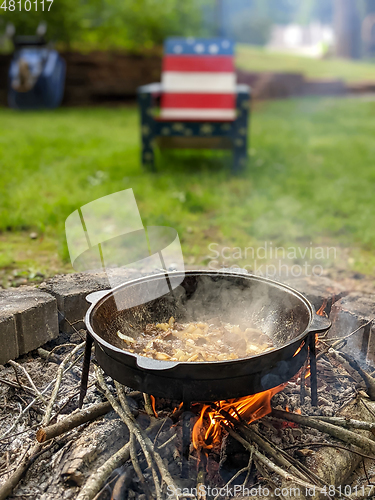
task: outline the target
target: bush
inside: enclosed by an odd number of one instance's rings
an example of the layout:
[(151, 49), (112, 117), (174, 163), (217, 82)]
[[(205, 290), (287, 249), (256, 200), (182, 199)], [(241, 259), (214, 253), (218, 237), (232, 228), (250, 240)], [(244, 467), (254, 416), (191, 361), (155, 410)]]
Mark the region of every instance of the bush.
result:
[(92, 48), (124, 48), (135, 51), (161, 44), (166, 37), (176, 35), (184, 36), (189, 35), (199, 35), (201, 31), (201, 2), (196, 0), (55, 0), (51, 7), (49, 12), (4, 11), (0, 11), (0, 30), (4, 31), (7, 22), (13, 23), (18, 34), (34, 34), (39, 21), (45, 21), (48, 27), (47, 38), (69, 47), (73, 46)]
[[(45, 0), (45, 12), (40, 9), (41, 5), (38, 1), (38, 9), (35, 13), (32, 9), (29, 13), (25, 10), (18, 11), (0, 10), (0, 32), (4, 31), (7, 23), (11, 23), (15, 26), (17, 35), (30, 35), (35, 34), (37, 26), (42, 21), (46, 21), (48, 28), (48, 37), (54, 40), (69, 45), (81, 31), (82, 27), (82, 7), (78, 4), (76, 0), (55, 0), (48, 11), (50, 4)], [(9, 6), (9, 0), (5, 1)], [(34, 8), (34, 2), (31, 7)], [(18, 9), (18, 1), (16, 5)], [(25, 0), (22, 0), (23, 5)]]

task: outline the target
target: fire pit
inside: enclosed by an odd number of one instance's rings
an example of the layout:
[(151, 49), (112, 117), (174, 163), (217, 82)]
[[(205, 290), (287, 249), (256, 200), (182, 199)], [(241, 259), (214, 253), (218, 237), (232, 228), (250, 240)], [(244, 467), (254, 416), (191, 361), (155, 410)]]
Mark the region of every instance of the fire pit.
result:
[[(134, 302), (134, 297), (147, 297), (151, 287), (154, 291), (164, 286), (165, 278), (164, 274), (143, 278), (121, 285), (110, 291), (94, 293), (87, 298), (92, 304), (88, 311), (85, 319), (88, 330), (94, 341), (97, 360), (107, 374), (123, 384), (146, 393), (175, 400), (185, 401), (213, 401), (250, 395), (271, 389), (287, 381), (297, 373), (305, 362), (309, 352), (314, 352), (315, 334), (328, 330), (330, 323), (326, 318), (316, 315), (313, 306), (298, 292), (282, 284), (261, 277), (227, 272), (188, 271), (180, 285), (170, 292), (139, 306), (126, 308), (126, 304)], [(196, 320), (202, 321), (217, 315), (221, 320), (234, 324), (253, 326), (264, 332), (272, 341), (275, 348), (265, 353), (241, 359), (211, 362), (176, 362), (151, 359), (123, 350), (123, 342), (115, 333), (119, 330), (130, 336), (143, 330), (146, 324), (166, 321), (172, 316), (181, 322)], [(176, 272), (176, 279), (182, 275)]]
[[(126, 386), (108, 378), (96, 364), (92, 364), (84, 410), (76, 411), (78, 364), (85, 343), (64, 345), (64, 339), (49, 353), (41, 349), (42, 360), (35, 354), (3, 368), (0, 396), (4, 402), (2, 447), (6, 446), (13, 454), (0, 460), (0, 497), (5, 498), (18, 482), (18, 493), (36, 498), (119, 499), (125, 496), (137, 500), (157, 495), (161, 498), (205, 498), (197, 494), (203, 491), (207, 500), (238, 494), (258, 499), (294, 496), (301, 499), (334, 497), (351, 498), (356, 491), (370, 498), (374, 476), (373, 462), (375, 453), (373, 413), (375, 409), (375, 382), (371, 375), (372, 370), (360, 356), (354, 361), (352, 350), (348, 354), (341, 348), (360, 334), (356, 324), (341, 330), (342, 336), (326, 335), (327, 319), (315, 316), (314, 310), (300, 294), (280, 284), (246, 275), (195, 271), (182, 275), (175, 273), (182, 286), (141, 306), (125, 307), (141, 294), (156, 290), (164, 275), (149, 277), (92, 297), (89, 333), (86, 354), (91, 352), (90, 340), (94, 339), (99, 362), (111, 374), (113, 350), (126, 377)], [(268, 334), (275, 345), (274, 350), (257, 356), (229, 361), (168, 363), (158, 361), (155, 366), (142, 366), (142, 361), (155, 365), (156, 360), (145, 358), (124, 350), (115, 328), (128, 335), (132, 326), (141, 328), (145, 323), (168, 320), (172, 314), (181, 321), (203, 321), (214, 312), (231, 325), (252, 325)], [(247, 364), (253, 366), (256, 359), (263, 373), (274, 369), (278, 376), (274, 387), (248, 395), (260, 387), (253, 384)], [(224, 379), (218, 367), (228, 366), (224, 375), (238, 381), (241, 370), (246, 384), (223, 391), (212, 389), (206, 400), (197, 380), (209, 385), (213, 379), (220, 385)], [(175, 378), (198, 391), (190, 400), (183, 400), (187, 389), (173, 389), (171, 398), (166, 397), (161, 381)], [(33, 404), (43, 420), (35, 436), (35, 412), (30, 413), (31, 419), (19, 411), (19, 400), (28, 408)], [(322, 315), (329, 300), (338, 309), (339, 301), (334, 299), (330, 288), (315, 302)], [(274, 365), (296, 363), (290, 373), (302, 366), (294, 376), (280, 384), (288, 372), (277, 373)], [(155, 398), (145, 393), (146, 382), (160, 389)], [(51, 371), (45, 388), (38, 377), (46, 372), (46, 363)], [(319, 378), (318, 398), (314, 400), (316, 388), (314, 378), (315, 360)], [(36, 386), (49, 406), (44, 412), (44, 401), (37, 402)], [(268, 362), (270, 353), (278, 353), (275, 364)], [(75, 332), (75, 343), (82, 339), (84, 332)], [(25, 460), (21, 460), (30, 445), (34, 445)], [(58, 375), (53, 390), (51, 386), (54, 374)], [(284, 352), (289, 347), (292, 351), (288, 359)], [(370, 325), (371, 317), (363, 325), (363, 329)], [(113, 331), (104, 327), (113, 323)], [(199, 367), (198, 378), (193, 367)], [(30, 471), (19, 481), (29, 466)], [(358, 476), (348, 477), (353, 470)], [(188, 376), (184, 380), (182, 366)], [(14, 428), (22, 417), (23, 423)]]

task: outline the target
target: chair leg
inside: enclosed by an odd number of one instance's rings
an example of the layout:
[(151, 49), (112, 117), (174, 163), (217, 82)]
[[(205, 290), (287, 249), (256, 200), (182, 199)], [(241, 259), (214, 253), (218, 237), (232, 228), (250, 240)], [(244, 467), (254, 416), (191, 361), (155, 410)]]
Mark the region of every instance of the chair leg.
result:
[(149, 93), (140, 93), (138, 96), (138, 100), (140, 113), (141, 129), (141, 162), (144, 167), (148, 167), (155, 172), (154, 155), (154, 131), (155, 123), (150, 111), (152, 108), (152, 95)]
[(155, 171), (155, 165), (154, 150), (153, 146), (152, 141), (146, 140), (143, 138), (142, 142), (142, 146), (141, 157), (142, 165), (149, 168), (153, 171)]
[(246, 165), (248, 156), (247, 151), (247, 144), (245, 139), (239, 137), (234, 139), (233, 152), (233, 162), (232, 173), (238, 173), (244, 169)]
[(237, 107), (237, 117), (234, 123), (233, 134), (233, 173), (237, 173), (244, 169), (246, 166), (248, 158), (248, 136), (249, 114), (250, 95), (248, 91), (237, 92), (236, 109)]

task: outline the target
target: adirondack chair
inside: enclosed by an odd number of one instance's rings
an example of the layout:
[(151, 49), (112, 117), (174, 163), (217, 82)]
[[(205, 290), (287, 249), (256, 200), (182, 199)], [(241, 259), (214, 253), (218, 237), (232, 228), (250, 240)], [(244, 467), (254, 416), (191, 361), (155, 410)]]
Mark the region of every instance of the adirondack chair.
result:
[[(236, 85), (236, 77), (234, 69), (234, 47), (231, 41), (222, 38), (208, 39), (170, 38), (165, 41), (162, 71), (162, 82), (142, 86), (138, 88), (138, 97), (141, 119), (142, 150), (141, 155), (142, 164), (154, 168), (154, 147), (156, 143), (161, 147), (181, 148), (233, 149), (233, 172), (239, 171), (246, 164), (248, 147), (247, 136), (249, 116), (250, 88), (245, 85)], [(155, 106), (160, 103), (159, 109)]]

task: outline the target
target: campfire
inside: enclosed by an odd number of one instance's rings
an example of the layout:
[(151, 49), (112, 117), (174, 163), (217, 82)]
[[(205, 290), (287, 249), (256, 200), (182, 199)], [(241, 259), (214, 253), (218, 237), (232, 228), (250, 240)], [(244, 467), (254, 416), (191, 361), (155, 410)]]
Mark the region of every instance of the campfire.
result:
[[(269, 498), (371, 498), (375, 452), (375, 389), (372, 369), (364, 359), (347, 352), (344, 347), (361, 331), (354, 328), (338, 338), (327, 332), (326, 301), (308, 318), (308, 301), (293, 293), (285, 299), (284, 306), (294, 300), (293, 308), (299, 315), (283, 315), (292, 333), (291, 337), (284, 336), (275, 350), (244, 360), (208, 363), (204, 371), (199, 363), (176, 364), (163, 371), (152, 358), (130, 369), (129, 355), (119, 348), (102, 350), (100, 318), (110, 318), (113, 294), (93, 303), (89, 312), (87, 341), (83, 342), (85, 331), (76, 332), (72, 342), (53, 346), (19, 362), (11, 361), (1, 373), (0, 397), (6, 412), (0, 415), (3, 425), (0, 441), (0, 499), (20, 497), (119, 500), (123, 498), (142, 500), (171, 498), (209, 500), (234, 497)], [(217, 277), (194, 273), (187, 277), (191, 298), (196, 284), (218, 280), (220, 290), (226, 289)], [(116, 363), (108, 370), (109, 356), (123, 366), (127, 377), (133, 377), (133, 386), (118, 380)], [(156, 307), (167, 317), (179, 298), (174, 298)], [(238, 276), (228, 278), (247, 298), (251, 295)], [(185, 387), (179, 387), (182, 377), (191, 376), (191, 366), (198, 372)], [(283, 334), (279, 324), (275, 324), (273, 341)], [(134, 327), (134, 316), (121, 321), (124, 329), (129, 321)], [(171, 374), (175, 374), (178, 381), (168, 386)], [(183, 312), (189, 309), (186, 303), (177, 302)], [(77, 390), (78, 377), (82, 378), (81, 391)], [(281, 300), (277, 284), (277, 293), (271, 298)], [(96, 355), (91, 363), (93, 341)], [(148, 383), (156, 391), (144, 390)], [(239, 384), (240, 372), (245, 381)], [(208, 293), (218, 295), (211, 287)], [(146, 314), (148, 323), (154, 318)], [(249, 361), (252, 373), (247, 372)]]
[(203, 405), (198, 418), (193, 428), (192, 435), (192, 442), (196, 450), (208, 450), (220, 442), (223, 426), (229, 425), (228, 418), (236, 419), (250, 423), (265, 416), (271, 412), (271, 398), (285, 387), (285, 383), (275, 388), (251, 396), (230, 400), (219, 401), (211, 404)]

